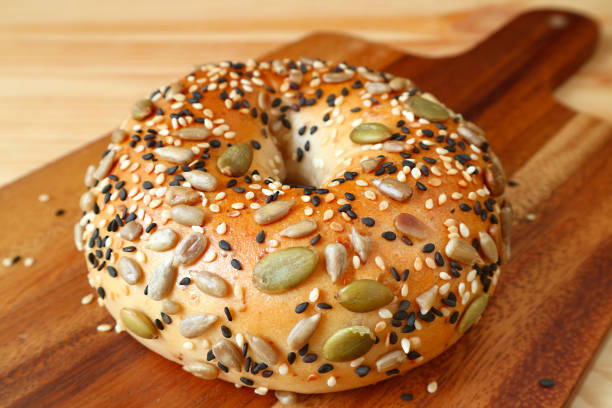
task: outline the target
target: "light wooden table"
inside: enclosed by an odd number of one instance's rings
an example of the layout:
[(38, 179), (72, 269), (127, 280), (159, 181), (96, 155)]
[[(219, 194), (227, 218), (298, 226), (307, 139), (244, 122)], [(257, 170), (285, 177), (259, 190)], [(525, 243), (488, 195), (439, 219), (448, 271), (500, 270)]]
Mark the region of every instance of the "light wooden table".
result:
[[(571, 8), (590, 14), (602, 23), (602, 39), (593, 59), (557, 92), (558, 99), (577, 110), (612, 120), (612, 0), (524, 1), (501, 1), (473, 0), (465, 2), (438, 0), (428, 2), (353, 0), (292, 0), (222, 1), (192, 0), (187, 2), (55, 0), (0, 0), (0, 180), (1, 186), (89, 142), (118, 125), (133, 102), (152, 89), (182, 74), (194, 64), (212, 60), (252, 58), (314, 30), (337, 30), (389, 44), (414, 53), (437, 55), (459, 52), (473, 45), (513, 16), (526, 9), (541, 6)], [(610, 335), (577, 394), (573, 407), (612, 407), (612, 341)]]

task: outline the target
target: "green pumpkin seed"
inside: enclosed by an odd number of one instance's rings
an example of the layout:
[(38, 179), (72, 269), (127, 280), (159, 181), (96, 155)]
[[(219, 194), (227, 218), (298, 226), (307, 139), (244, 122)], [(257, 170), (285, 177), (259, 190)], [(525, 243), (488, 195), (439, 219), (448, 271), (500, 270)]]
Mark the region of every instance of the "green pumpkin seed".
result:
[(458, 327), (460, 333), (464, 333), (471, 328), (474, 323), (478, 320), (483, 313), (488, 303), (489, 295), (483, 294), (470, 303), (470, 304), (466, 309), (463, 316), (460, 321)]
[(355, 281), (344, 287), (336, 294), (336, 298), (342, 306), (351, 311), (360, 313), (372, 311), (384, 306), (392, 301), (394, 295), (390, 288), (374, 280), (368, 279), (363, 279)]
[(147, 99), (143, 99), (138, 101), (133, 104), (131, 112), (133, 119), (142, 120), (148, 117), (153, 111), (153, 103)]
[(431, 121), (445, 121), (450, 117), (449, 113), (446, 108), (438, 104), (420, 96), (414, 96), (408, 99), (407, 104), (414, 114), (420, 117), (427, 119)]
[(267, 255), (255, 265), (253, 276), (253, 281), (257, 288), (266, 293), (280, 293), (290, 289), (296, 286), (306, 279), (316, 269), (318, 262), (318, 253), (312, 249), (304, 247), (294, 247), (278, 250)]
[(326, 342), (323, 348), (323, 357), (329, 361), (338, 362), (350, 361), (360, 357), (367, 353), (373, 345), (375, 341), (374, 334), (366, 327), (362, 326), (354, 326), (342, 329), (334, 333)]
[(151, 339), (157, 337), (157, 330), (155, 326), (147, 316), (143, 312), (129, 308), (122, 308), (120, 311), (120, 316), (121, 320), (128, 330), (142, 338)]
[(244, 175), (248, 170), (251, 165), (253, 158), (253, 152), (251, 146), (247, 144), (237, 144), (230, 147), (218, 158), (217, 163), (218, 169), (224, 174), (233, 177), (239, 177)]
[(381, 142), (386, 140), (390, 138), (392, 134), (388, 127), (380, 123), (363, 123), (353, 129), (349, 135), (351, 140), (355, 143), (360, 144), (372, 144)]

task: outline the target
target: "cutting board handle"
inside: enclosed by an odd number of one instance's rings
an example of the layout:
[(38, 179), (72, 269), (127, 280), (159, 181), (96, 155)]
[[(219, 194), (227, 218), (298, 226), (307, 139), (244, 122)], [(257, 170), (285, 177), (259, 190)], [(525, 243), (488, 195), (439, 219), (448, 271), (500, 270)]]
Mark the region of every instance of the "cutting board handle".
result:
[[(577, 70), (593, 52), (598, 38), (598, 26), (592, 19), (572, 12), (556, 10), (541, 9), (527, 12), (519, 15), (472, 49), (464, 53), (439, 59), (428, 59), (407, 55), (389, 66), (388, 71), (413, 78), (420, 87), (433, 93), (451, 96), (444, 101), (471, 117), (478, 116), (484, 108), (496, 102), (510, 89), (524, 94), (526, 98), (539, 98), (547, 96)], [(448, 92), (448, 88), (458, 92)]]

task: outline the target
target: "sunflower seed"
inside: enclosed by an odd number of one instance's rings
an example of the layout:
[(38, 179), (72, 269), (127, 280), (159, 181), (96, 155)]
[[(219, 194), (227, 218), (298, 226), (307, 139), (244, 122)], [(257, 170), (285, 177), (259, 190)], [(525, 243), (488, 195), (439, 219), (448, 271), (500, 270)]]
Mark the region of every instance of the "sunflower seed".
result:
[(94, 174), (96, 169), (96, 165), (89, 165), (86, 170), (84, 181), (86, 187), (92, 187), (95, 182), (95, 179)]
[(187, 164), (191, 162), (194, 158), (194, 154), (192, 149), (173, 146), (167, 146), (163, 147), (160, 147), (153, 150), (154, 155), (159, 159), (178, 164)]
[(456, 261), (471, 265), (477, 262), (482, 262), (475, 248), (465, 241), (461, 239), (457, 238), (452, 238), (447, 244), (445, 248), (445, 252), (448, 257)]
[(445, 108), (439, 104), (429, 100), (421, 96), (413, 96), (407, 100), (408, 106), (412, 111), (415, 115), (433, 121), (445, 121), (450, 117), (449, 113), (446, 108)]
[(110, 150), (101, 160), (98, 166), (94, 172), (93, 177), (98, 180), (102, 180), (109, 174), (111, 169), (114, 164), (115, 160), (116, 152), (115, 150)]
[(382, 307), (390, 303), (393, 299), (394, 295), (390, 288), (374, 280), (368, 279), (356, 280), (344, 287), (336, 294), (336, 298), (343, 307), (353, 312), (362, 313), (371, 311)]
[(427, 236), (429, 231), (428, 227), (417, 218), (410, 214), (404, 213), (400, 213), (394, 220), (394, 224), (398, 231), (409, 236), (419, 239), (423, 239)]
[(196, 189), (202, 191), (210, 192), (215, 190), (218, 184), (217, 179), (212, 174), (198, 170), (182, 173), (183, 177)]
[(368, 173), (372, 171), (377, 168), (379, 164), (383, 161), (384, 157), (382, 156), (377, 156), (377, 157), (370, 159), (362, 160), (360, 163), (362, 168), (365, 173)]
[(167, 190), (165, 196), (165, 201), (168, 205), (173, 206), (180, 204), (194, 204), (201, 201), (200, 194), (190, 188), (183, 187), (177, 186), (170, 186)]
[(170, 213), (173, 220), (178, 223), (183, 225), (192, 226), (198, 226), (202, 225), (204, 221), (205, 213), (203, 209), (197, 207), (193, 207), (186, 205), (179, 204), (171, 208)]
[(153, 111), (153, 103), (147, 99), (143, 99), (136, 102), (132, 105), (131, 114), (133, 119), (142, 120), (148, 117)]
[(302, 319), (294, 326), (289, 335), (287, 339), (287, 344), (291, 350), (298, 350), (308, 343), (308, 341), (312, 335), (313, 335), (317, 328), (321, 318), (321, 312), (314, 315), (303, 319)]
[(467, 142), (478, 147), (482, 146), (482, 144), (486, 141), (483, 130), (473, 123), (468, 121), (463, 121), (457, 128), (457, 133), (463, 137)]
[(83, 235), (84, 229), (80, 224), (78, 221), (74, 226), (73, 233), (75, 245), (78, 251), (82, 251), (84, 249), (83, 246)]
[(408, 200), (412, 195), (413, 191), (410, 186), (393, 178), (374, 179), (372, 182), (378, 189), (382, 194), (391, 198), (397, 201), (403, 202)]
[(490, 263), (494, 263), (498, 261), (499, 257), (498, 250), (495, 242), (491, 236), (487, 232), (481, 231), (479, 233), (479, 237), (480, 247), (486, 258)]
[(415, 85), (409, 80), (404, 78), (396, 77), (395, 76), (389, 83), (390, 88), (395, 91), (400, 91), (409, 89), (413, 87)]
[(175, 132), (175, 135), (185, 140), (195, 140), (199, 141), (207, 139), (210, 135), (210, 131), (204, 127), (187, 127)]
[(503, 169), (499, 160), (496, 156), (492, 156), (492, 162), (486, 167), (485, 174), (485, 183), (493, 196), (498, 196), (502, 195), (505, 189), (505, 175)]
[(297, 397), (296, 393), (290, 391), (286, 391), (276, 390), (275, 395), (280, 404), (284, 405), (288, 405), (295, 404), (297, 401)]
[(125, 257), (120, 257), (117, 262), (117, 269), (119, 273), (123, 280), (130, 285), (134, 285), (140, 280), (142, 275), (142, 271), (140, 265), (136, 261), (131, 258)]
[(336, 331), (325, 343), (323, 347), (323, 357), (329, 361), (338, 362), (344, 362), (356, 359), (367, 353), (373, 345), (375, 341), (375, 337), (368, 327), (360, 326), (352, 326)]
[(465, 311), (463, 316), (460, 321), (458, 327), (459, 332), (463, 334), (473, 326), (479, 319), (483, 313), (488, 303), (489, 295), (484, 294), (472, 301)]
[(405, 143), (396, 141), (387, 141), (383, 143), (383, 150), (387, 152), (392, 152), (394, 153), (401, 152), (405, 150), (407, 145)]
[(94, 195), (89, 191), (86, 191), (86, 192), (82, 194), (79, 200), (79, 206), (82, 211), (86, 212), (91, 211), (92, 208), (95, 201)]
[(177, 303), (168, 299), (163, 299), (162, 304), (161, 311), (167, 314), (175, 314), (179, 312), (181, 308), (180, 307)]
[(376, 362), (377, 372), (385, 372), (392, 369), (399, 367), (407, 358), (405, 353), (401, 350), (396, 350), (388, 353), (378, 358)]
[(199, 336), (203, 334), (218, 320), (217, 316), (210, 314), (201, 314), (188, 317), (182, 320), (179, 324), (179, 332), (183, 337), (188, 338), (194, 338)]
[(174, 247), (178, 239), (178, 235), (172, 229), (168, 228), (161, 228), (152, 234), (149, 239), (146, 245), (150, 249), (157, 251), (165, 251)]
[(236, 144), (228, 148), (217, 160), (217, 166), (221, 173), (233, 177), (239, 177), (247, 173), (248, 170), (251, 165), (253, 158), (253, 153), (251, 145), (247, 144)]
[(191, 276), (194, 281), (196, 285), (202, 292), (211, 296), (217, 297), (221, 298), (226, 296), (228, 291), (226, 281), (218, 275), (214, 273), (205, 271), (197, 271), (191, 274)]
[(259, 208), (254, 214), (254, 219), (257, 224), (261, 225), (265, 225), (273, 222), (283, 217), (288, 213), (291, 208), (295, 203), (295, 201), (274, 201)]
[(293, 238), (300, 238), (310, 234), (317, 229), (317, 225), (315, 221), (307, 219), (305, 220), (299, 221), (287, 227), (280, 232), (280, 235), (283, 236)]
[(349, 233), (349, 238), (354, 250), (359, 256), (362, 262), (366, 262), (369, 253), (371, 249), (372, 243), (371, 238), (367, 236), (360, 235), (353, 226), (350, 235)]
[(431, 288), (417, 296), (415, 300), (418, 305), (420, 309), (421, 314), (425, 315), (429, 312), (436, 298), (438, 291), (438, 286), (434, 284)]
[(388, 127), (380, 123), (363, 123), (354, 128), (350, 133), (349, 137), (354, 143), (361, 144), (372, 144), (384, 141), (390, 138), (392, 134)]
[(267, 255), (263, 258), (255, 265), (253, 275), (253, 281), (257, 288), (266, 293), (281, 293), (296, 286), (306, 279), (315, 270), (318, 263), (318, 256), (317, 252), (310, 248), (304, 247), (292, 247), (278, 250)]
[(115, 129), (111, 134), (111, 142), (117, 144), (122, 142), (127, 138), (128, 134), (124, 130), (120, 129)]
[(154, 270), (152, 275), (148, 283), (148, 296), (155, 300), (161, 300), (170, 290), (174, 284), (176, 273), (175, 268), (172, 264), (172, 258), (168, 257), (165, 261), (161, 262)]
[(257, 358), (269, 366), (276, 365), (279, 361), (278, 355), (276, 351), (268, 342), (261, 338), (250, 334), (245, 332), (245, 336), (249, 344), (249, 347), (253, 352)]
[(143, 312), (129, 308), (122, 308), (120, 311), (120, 319), (128, 330), (140, 337), (151, 339), (157, 337), (157, 330), (155, 326), (147, 316)]
[(326, 246), (324, 254), (325, 254), (326, 269), (331, 278), (333, 283), (337, 282), (339, 278), (343, 275), (346, 269), (347, 263), (347, 253), (346, 249), (343, 244), (338, 243), (334, 243)]
[(183, 366), (183, 369), (197, 377), (204, 379), (209, 379), (209, 380), (217, 378), (218, 374), (218, 370), (217, 367), (209, 363), (203, 362), (195, 362)]
[(181, 240), (175, 250), (173, 261), (175, 265), (184, 265), (193, 263), (204, 251), (207, 245), (207, 239), (202, 233), (193, 232)]
[(324, 74), (323, 74), (322, 78), (323, 82), (328, 83), (338, 83), (347, 81), (353, 77), (354, 75), (354, 71), (350, 71), (346, 70), (345, 71), (335, 72), (328, 72)]
[(242, 357), (240, 352), (233, 343), (225, 339), (222, 339), (215, 343), (212, 349), (216, 359), (224, 365), (233, 369), (240, 370), (241, 368)]
[(121, 238), (130, 241), (134, 241), (142, 234), (143, 228), (141, 224), (135, 221), (132, 221), (127, 223), (124, 227), (121, 228), (120, 233)]
[(387, 93), (391, 91), (391, 88), (389, 84), (382, 82), (366, 82), (365, 84), (365, 88), (368, 93), (372, 95), (382, 94)]

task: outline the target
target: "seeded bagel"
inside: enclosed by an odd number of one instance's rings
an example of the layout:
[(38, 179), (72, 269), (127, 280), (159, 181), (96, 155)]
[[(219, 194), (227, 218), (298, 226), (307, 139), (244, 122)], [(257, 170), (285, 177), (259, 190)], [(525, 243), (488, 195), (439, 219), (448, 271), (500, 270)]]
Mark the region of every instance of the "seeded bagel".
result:
[(504, 197), (505, 180), (502, 165), (489, 147), (482, 130), (406, 79), (360, 67), (307, 59), (260, 62), (206, 64), (195, 67), (190, 74), (135, 103), (128, 118), (114, 131), (100, 162), (86, 169), (86, 191), (79, 201), (84, 214), (75, 227), (76, 246), (85, 253), (90, 284), (117, 323), (117, 331), (124, 330), (148, 348), (181, 365), (188, 372), (208, 380), (217, 378), (252, 388), (259, 394), (275, 389), (283, 399), (292, 399), (289, 392), (320, 393), (361, 387), (395, 376), (422, 364), (446, 350), (480, 319), (498, 282), (501, 264), (508, 260), (512, 209)]

